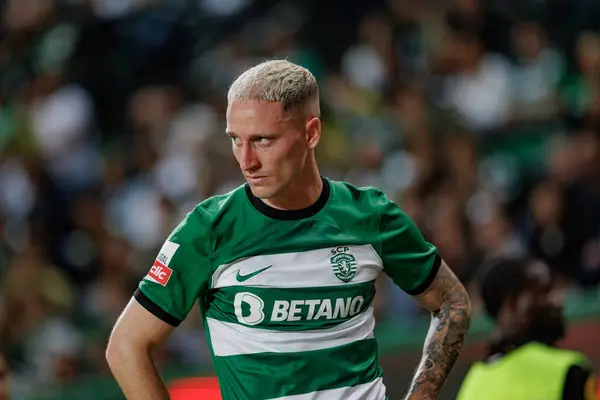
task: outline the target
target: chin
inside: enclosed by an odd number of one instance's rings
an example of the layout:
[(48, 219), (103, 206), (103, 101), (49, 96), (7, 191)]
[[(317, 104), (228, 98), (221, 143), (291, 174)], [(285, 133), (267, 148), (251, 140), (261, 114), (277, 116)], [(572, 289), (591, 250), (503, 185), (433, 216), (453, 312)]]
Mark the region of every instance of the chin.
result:
[(268, 199), (274, 196), (275, 194), (272, 188), (270, 187), (265, 186), (261, 185), (255, 185), (249, 184), (253, 195), (258, 198), (263, 199)]

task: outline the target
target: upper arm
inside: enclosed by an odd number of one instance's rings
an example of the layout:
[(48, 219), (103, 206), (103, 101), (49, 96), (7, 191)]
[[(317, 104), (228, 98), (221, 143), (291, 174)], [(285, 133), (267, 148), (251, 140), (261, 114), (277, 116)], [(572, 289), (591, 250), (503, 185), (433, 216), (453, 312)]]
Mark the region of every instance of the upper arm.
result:
[(411, 219), (394, 203), (381, 194), (377, 204), (381, 209), (381, 214), (379, 226), (380, 253), (383, 263), (383, 270), (392, 279), (394, 283), (406, 292), (412, 295), (418, 295), (429, 287), (436, 275), (441, 264), (441, 259), (435, 246), (425, 240), (423, 236)]
[(447, 265), (445, 262), (441, 261), (441, 265), (430, 285), (421, 293), (414, 296), (419, 303), (430, 311), (434, 312), (440, 310), (444, 304), (452, 305), (465, 308), (466, 315), (470, 316), (470, 301), (466, 290), (460, 281)]
[(470, 308), (470, 304), (467, 293), (464, 287), (452, 271), (443, 261), (439, 255), (436, 247), (425, 239), (412, 220), (394, 203), (384, 198), (382, 213), (380, 224), (381, 250), (382, 259), (384, 264), (384, 270), (398, 286), (413, 296), (425, 307), (431, 311), (439, 310), (445, 301), (461, 302)]
[(112, 331), (109, 346), (109, 351), (111, 346), (120, 352), (122, 348), (130, 349), (134, 347), (145, 349), (151, 348), (159, 344), (168, 337), (174, 328), (173, 326), (158, 318), (141, 305), (140, 305), (136, 299), (132, 298), (118, 319)]
[(210, 239), (210, 227), (200, 210), (193, 210), (185, 219), (171, 234), (161, 249), (153, 265), (148, 273), (140, 283), (138, 289), (134, 295), (138, 303), (157, 318), (170, 325), (177, 326), (183, 321), (198, 299), (208, 288), (211, 276), (210, 253), (211, 246)]

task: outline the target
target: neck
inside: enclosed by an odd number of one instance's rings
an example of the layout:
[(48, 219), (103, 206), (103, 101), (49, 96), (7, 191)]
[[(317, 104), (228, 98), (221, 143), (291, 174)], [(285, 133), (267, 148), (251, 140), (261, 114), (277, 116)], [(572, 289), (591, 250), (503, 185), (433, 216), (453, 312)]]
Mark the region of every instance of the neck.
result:
[(299, 210), (309, 207), (317, 202), (323, 188), (323, 183), (313, 155), (312, 158), (307, 164), (305, 169), (301, 171), (299, 175), (294, 179), (292, 183), (279, 194), (268, 199), (263, 199), (264, 203), (273, 208), (284, 210)]
[(514, 331), (504, 331), (499, 329), (492, 333), (487, 350), (488, 356), (491, 356), (495, 354), (506, 354), (515, 349), (525, 344), (532, 342), (539, 342), (551, 346), (555, 345), (559, 338), (553, 331), (546, 334), (544, 332), (526, 331), (522, 332)]

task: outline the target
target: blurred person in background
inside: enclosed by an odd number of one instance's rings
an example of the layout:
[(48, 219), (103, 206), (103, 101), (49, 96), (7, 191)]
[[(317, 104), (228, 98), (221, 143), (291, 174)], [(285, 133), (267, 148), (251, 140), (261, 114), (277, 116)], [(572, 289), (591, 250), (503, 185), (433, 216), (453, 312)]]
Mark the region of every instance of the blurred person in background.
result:
[(529, 196), (529, 205), (531, 221), (530, 250), (534, 255), (545, 261), (554, 272), (559, 274), (566, 283), (573, 283), (586, 287), (597, 285), (600, 280), (599, 263), (592, 254), (600, 232), (600, 221), (599, 198), (580, 178), (586, 168), (586, 153), (580, 143), (580, 136), (565, 138), (558, 138), (550, 142), (548, 160), (548, 177), (535, 185)]
[(536, 399), (559, 400), (596, 400), (596, 378), (586, 356), (580, 353), (556, 348), (558, 341), (564, 337), (567, 323), (563, 314), (562, 295), (553, 284), (550, 269), (543, 262), (532, 259), (521, 258), (494, 262), (481, 274), (479, 283), (481, 295), (485, 310), (495, 321), (495, 328), (488, 343), (486, 360), (474, 364), (465, 378), (457, 400), (485, 399), (490, 400), (527, 400)]
[(76, 372), (81, 340), (80, 336), (68, 318), (75, 305), (75, 295), (64, 274), (54, 266), (47, 263), (43, 246), (33, 244), (12, 259), (1, 285), (2, 300), (6, 305), (5, 323), (0, 332), (2, 342), (15, 364), (13, 369), (15, 389), (25, 397), (36, 387), (50, 388), (57, 384), (71, 381)]
[(462, 123), (470, 130), (478, 134), (483, 134), (502, 128), (508, 120), (511, 106), (510, 79), (510, 66), (505, 56), (487, 52), (481, 39), (478, 35), (468, 31), (454, 31), (448, 38), (448, 45), (441, 57), (447, 65), (449, 75), (446, 80), (445, 89), (443, 97), (445, 105), (455, 110)]
[(590, 117), (590, 107), (594, 102), (597, 95), (597, 89), (600, 82), (600, 36), (597, 32), (588, 31), (582, 33), (577, 40), (574, 51), (575, 64), (561, 82), (561, 97), (565, 111), (569, 117), (587, 119)]
[(0, 350), (0, 400), (9, 400), (11, 396), (10, 397), (11, 390), (10, 379), (11, 379), (9, 366), (6, 361), (2, 352)]
[(531, 122), (549, 119), (555, 114), (557, 106), (556, 88), (563, 73), (564, 61), (560, 53), (549, 47), (545, 31), (538, 23), (528, 21), (515, 24), (512, 30), (514, 52), (516, 53), (516, 61), (511, 71), (512, 111), (512, 122)]

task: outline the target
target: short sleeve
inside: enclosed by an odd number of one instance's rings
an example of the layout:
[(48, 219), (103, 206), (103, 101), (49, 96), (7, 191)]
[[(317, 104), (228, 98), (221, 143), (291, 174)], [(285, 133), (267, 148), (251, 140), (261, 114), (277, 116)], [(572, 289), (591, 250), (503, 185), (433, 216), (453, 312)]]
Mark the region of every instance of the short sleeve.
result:
[(148, 273), (142, 280), (134, 295), (137, 301), (149, 311), (162, 320), (174, 326), (178, 326), (185, 318), (197, 300), (208, 288), (209, 280), (211, 276), (210, 255), (210, 231), (209, 224), (200, 210), (196, 209), (189, 213), (176, 229), (169, 236), (163, 245)]
[(381, 194), (378, 202), (382, 210), (379, 226), (380, 251), (385, 273), (392, 279), (395, 284), (408, 293), (412, 295), (420, 294), (428, 288), (438, 271), (441, 263), (436, 247), (427, 241), (411, 219), (394, 203)]

